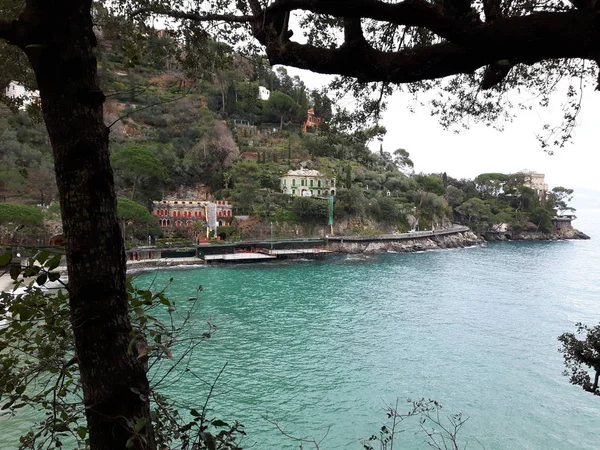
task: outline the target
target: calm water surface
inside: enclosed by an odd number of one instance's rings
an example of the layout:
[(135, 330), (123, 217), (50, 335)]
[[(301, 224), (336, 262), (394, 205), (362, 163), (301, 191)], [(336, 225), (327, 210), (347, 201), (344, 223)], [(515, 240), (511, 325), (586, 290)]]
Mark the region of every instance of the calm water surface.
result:
[[(359, 440), (376, 432), (385, 418), (384, 407), (397, 399), (431, 397), (443, 403), (445, 413), (462, 412), (470, 417), (460, 436), (469, 448), (502, 449), (597, 449), (600, 426), (600, 400), (571, 385), (562, 374), (562, 361), (556, 338), (560, 333), (574, 329), (575, 322), (597, 323), (600, 319), (600, 212), (581, 212), (577, 227), (595, 236), (597, 240), (585, 241), (490, 244), (475, 248), (414, 254), (335, 257), (322, 262), (298, 262), (227, 266), (149, 273), (138, 277), (139, 285), (164, 284), (172, 276), (176, 283), (167, 292), (183, 304), (202, 283), (199, 318), (211, 318), (220, 331), (198, 348), (190, 367), (205, 380), (212, 380), (227, 361), (212, 404), (215, 416), (242, 421), (249, 434), (245, 447), (261, 449), (291, 449), (299, 446), (282, 436), (269, 421), (275, 421), (291, 435), (318, 439), (330, 429), (321, 449), (361, 448)], [(207, 388), (199, 379), (186, 379), (167, 388), (184, 405), (202, 406)], [(402, 436), (406, 448), (428, 448), (413, 421)]]
[[(360, 439), (375, 434), (385, 419), (384, 407), (397, 399), (429, 397), (442, 402), (444, 414), (462, 412), (470, 417), (460, 435), (467, 448), (548, 450), (597, 449), (600, 426), (600, 400), (571, 385), (562, 374), (562, 361), (556, 338), (580, 320), (592, 324), (600, 322), (600, 211), (580, 211), (576, 226), (597, 238), (589, 241), (490, 244), (475, 248), (414, 254), (361, 255), (331, 258), (321, 262), (304, 261), (212, 267), (141, 274), (137, 284), (164, 286), (172, 276), (175, 281), (167, 291), (183, 310), (199, 284), (203, 285), (193, 333), (200, 334), (208, 317), (219, 329), (213, 338), (200, 344), (189, 364), (196, 376), (173, 380), (164, 387), (183, 407), (202, 407), (208, 389), (203, 380), (210, 382), (227, 363), (210, 404), (216, 417), (243, 422), (249, 435), (243, 448), (266, 449), (293, 449), (299, 446), (279, 433), (271, 422), (276, 420), (285, 431), (296, 436), (319, 439), (330, 429), (320, 449), (360, 449)], [(427, 448), (415, 422), (409, 422), (397, 448)], [(0, 448), (14, 448), (15, 432), (24, 425), (22, 420), (0, 432)]]

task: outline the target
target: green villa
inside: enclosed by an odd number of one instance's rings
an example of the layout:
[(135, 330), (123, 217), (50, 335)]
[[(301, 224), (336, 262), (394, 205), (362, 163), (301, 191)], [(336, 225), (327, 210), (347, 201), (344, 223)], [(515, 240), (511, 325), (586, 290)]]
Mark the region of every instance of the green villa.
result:
[(322, 175), (319, 171), (304, 168), (297, 170), (290, 170), (280, 179), (280, 187), (282, 193), (298, 197), (327, 196), (334, 196), (336, 193), (336, 182), (335, 178), (328, 178)]

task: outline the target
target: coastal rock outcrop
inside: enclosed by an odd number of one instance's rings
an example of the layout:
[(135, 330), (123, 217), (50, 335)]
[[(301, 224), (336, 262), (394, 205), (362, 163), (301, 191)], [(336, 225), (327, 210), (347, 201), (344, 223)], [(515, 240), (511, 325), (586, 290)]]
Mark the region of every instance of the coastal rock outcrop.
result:
[(456, 248), (462, 248), (480, 244), (484, 241), (471, 231), (466, 231), (457, 233), (445, 235), (420, 236), (413, 239), (391, 240), (379, 240), (375, 237), (371, 239), (359, 241), (345, 241), (329, 242), (329, 248), (334, 251), (341, 253), (369, 253), (392, 252), (412, 252)]
[(579, 239), (586, 240), (591, 238), (584, 233), (574, 228), (565, 228), (546, 233), (531, 231), (525, 231), (515, 232), (511, 231), (499, 232), (486, 232), (483, 236), (485, 240), (489, 242), (508, 241), (512, 240), (519, 241), (565, 240), (572, 239)]

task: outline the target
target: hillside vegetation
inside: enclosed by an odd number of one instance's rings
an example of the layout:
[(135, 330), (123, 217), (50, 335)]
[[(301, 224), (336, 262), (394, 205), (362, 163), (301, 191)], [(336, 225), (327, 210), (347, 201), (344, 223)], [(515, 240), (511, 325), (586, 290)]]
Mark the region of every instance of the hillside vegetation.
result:
[[(207, 199), (229, 200), (234, 206), (234, 215), (250, 216), (246, 221), (235, 220), (227, 230), (228, 237), (277, 237), (326, 234), (328, 209), (325, 199), (293, 197), (280, 193), (279, 180), (288, 170), (307, 166), (337, 180), (334, 214), (336, 234), (371, 234), (445, 227), (452, 222), (463, 223), (481, 232), (507, 225), (512, 230), (552, 231), (551, 216), (570, 210), (568, 203), (574, 191), (557, 187), (543, 196), (530, 187), (529, 174), (483, 174), (472, 180), (456, 179), (445, 173), (433, 174), (414, 173), (409, 153), (403, 149), (369, 151), (368, 143), (385, 133), (383, 128), (363, 129), (348, 126), (325, 93), (308, 90), (300, 77), (290, 77), (283, 67), (273, 70), (263, 59), (249, 59), (236, 54), (223, 44), (212, 43), (214, 62), (209, 69), (194, 77), (182, 70), (178, 63), (160, 55), (160, 49), (171, 44), (167, 38), (156, 37), (151, 44), (158, 56), (135, 61), (119, 38), (105, 33), (98, 55), (100, 80), (107, 97), (104, 114), (111, 130), (112, 160), (119, 198), (119, 214), (126, 225), (128, 240), (145, 242), (149, 233), (156, 236), (187, 237), (199, 229), (160, 230), (151, 217), (139, 211), (151, 208), (152, 201), (199, 191)], [(56, 199), (52, 155), (45, 129), (36, 119), (35, 108), (16, 112), (0, 103), (0, 189), (2, 202), (38, 206), (44, 213), (43, 219), (56, 228), (60, 209), (51, 203)], [(46, 242), (53, 232), (29, 218), (31, 213), (13, 214), (7, 208), (0, 218), (3, 245)], [(319, 127), (301, 128), (310, 107), (322, 121)], [(270, 89), (269, 100), (259, 100), (259, 86)]]

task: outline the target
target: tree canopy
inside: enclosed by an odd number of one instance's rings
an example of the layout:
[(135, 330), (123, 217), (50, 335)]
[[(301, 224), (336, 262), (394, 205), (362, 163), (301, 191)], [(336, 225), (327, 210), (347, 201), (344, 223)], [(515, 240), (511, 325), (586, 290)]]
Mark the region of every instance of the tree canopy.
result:
[[(253, 0), (226, 3), (216, 0), (204, 3), (201, 9), (182, 1), (170, 2), (168, 7), (159, 0), (141, 3), (120, 0), (118, 10), (148, 25), (155, 16), (166, 16), (179, 21), (188, 29), (218, 29), (219, 38), (240, 43), (260, 44), (272, 64), (283, 64), (326, 74), (341, 75), (337, 87), (365, 97), (362, 106), (376, 115), (381, 111), (381, 98), (392, 91), (394, 84), (409, 84), (409, 92), (437, 87), (442, 89), (441, 97), (430, 101), (434, 112), (440, 114), (444, 125), (458, 122), (468, 114), (489, 123), (512, 115), (507, 111), (512, 104), (504, 95), (507, 87), (524, 87), (536, 94), (541, 106), (546, 106), (560, 79), (570, 79), (564, 104), (563, 123), (557, 128), (545, 127), (546, 135), (541, 137), (542, 142), (562, 145), (569, 136), (580, 107), (579, 91), (587, 84), (596, 82), (598, 53), (600, 45), (598, 22), (600, 11), (597, 2), (582, 0), (560, 1), (486, 0), (430, 2), (423, 0), (386, 1), (370, 0), (279, 0), (272, 2)], [(291, 22), (299, 25), (291, 29)]]
[(120, 219), (127, 221), (131, 221), (140, 224), (149, 224), (154, 222), (154, 218), (149, 212), (147, 208), (140, 204), (123, 197), (117, 197), (117, 214)]
[(40, 208), (33, 206), (18, 204), (0, 203), (0, 224), (13, 223), (19, 225), (29, 225), (42, 226), (43, 214)]

